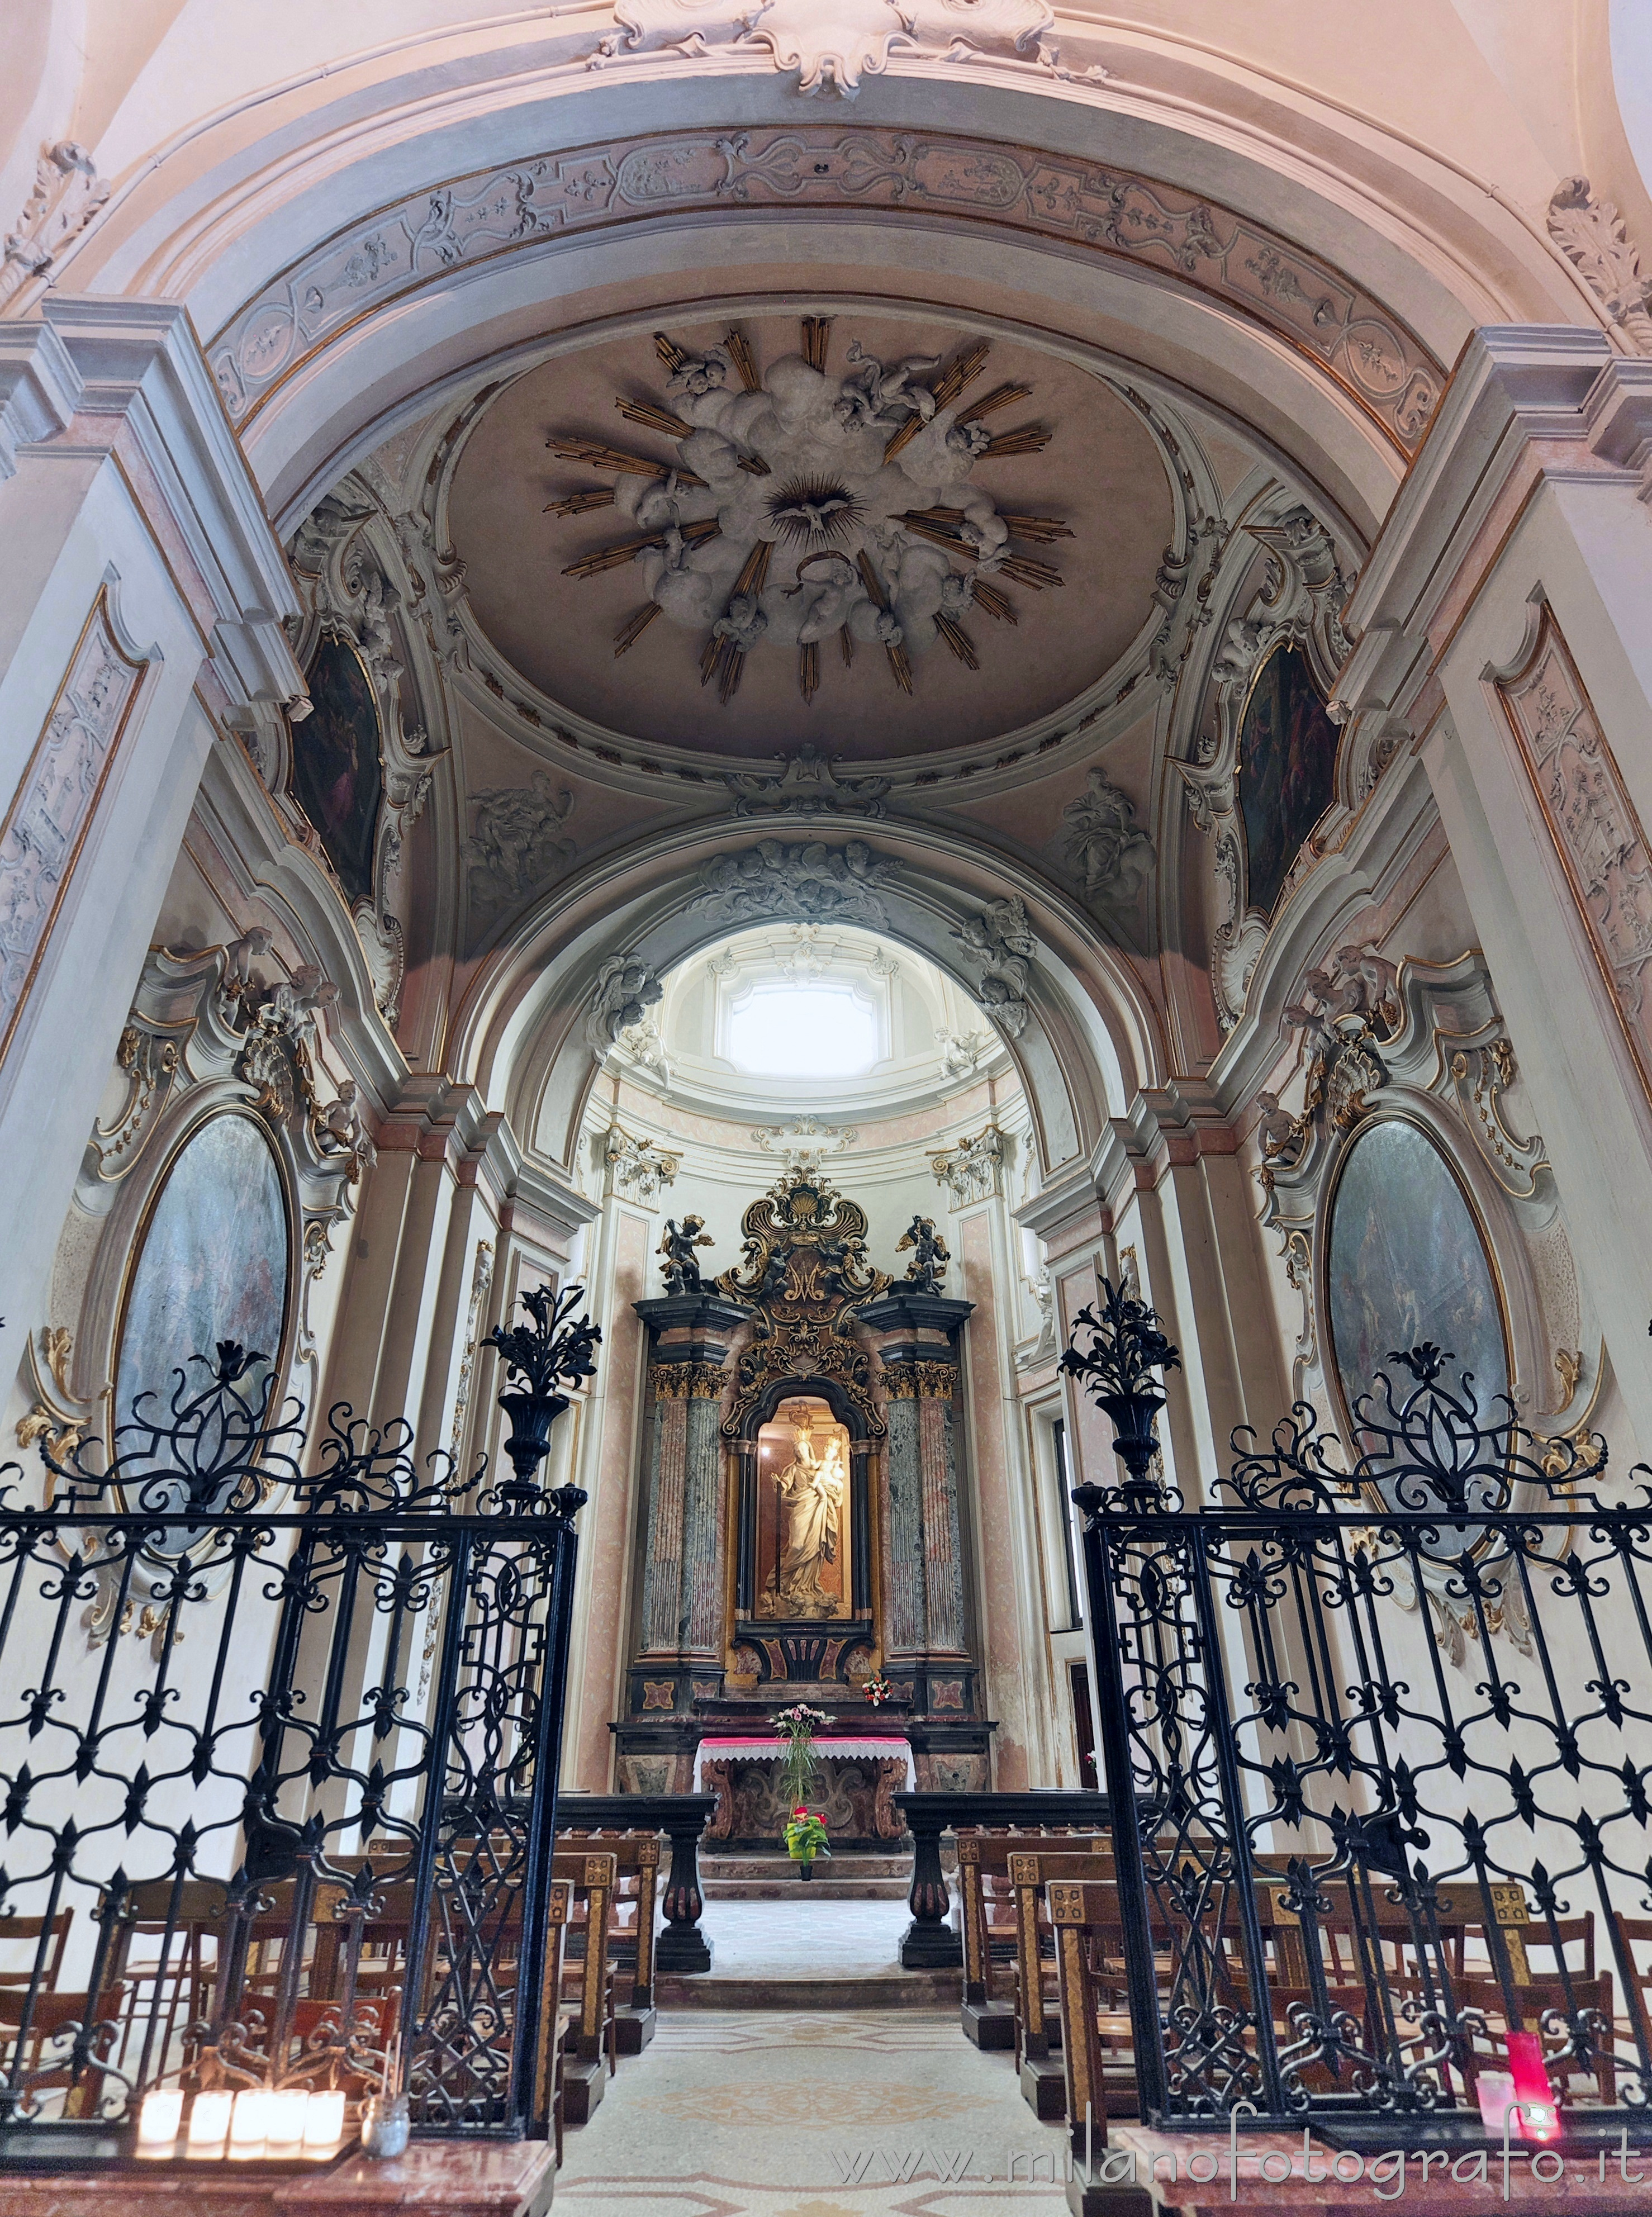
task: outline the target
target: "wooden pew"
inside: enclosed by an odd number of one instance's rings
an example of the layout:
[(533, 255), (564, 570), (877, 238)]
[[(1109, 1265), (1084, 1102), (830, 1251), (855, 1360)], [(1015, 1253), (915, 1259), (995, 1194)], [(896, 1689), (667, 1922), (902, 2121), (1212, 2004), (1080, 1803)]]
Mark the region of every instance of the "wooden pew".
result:
[(1019, 2084), (1023, 2096), (1042, 2121), (1059, 2121), (1066, 2113), (1066, 2067), (1060, 2056), (1050, 2052), (1061, 2045), (1058, 1983), (1055, 1993), (1058, 2006), (1053, 2020), (1046, 1992), (1043, 1942), (1048, 1925), (1046, 1888), (1053, 1882), (1113, 1885), (1110, 1843), (1075, 1843), (1081, 1851), (1011, 1853), (1008, 1871), (1016, 1912), (1016, 1984), (1015, 2017)]
[(578, 2012), (567, 2031), (562, 2081), (564, 2120), (568, 2124), (585, 2124), (602, 2098), (606, 2078), (614, 2070), (614, 2039), (609, 1931), (610, 1907), (617, 1876), (616, 1856), (610, 1850), (558, 1851), (554, 1857), (553, 1879), (568, 1883), (573, 1900), (583, 1897), (587, 1904), (585, 1953), (581, 1972)]
[(1059, 1850), (1067, 1853), (1100, 1852), (1111, 1843), (1103, 1836), (1043, 1832), (994, 1832), (961, 1831), (957, 1835), (965, 1981), (960, 2020), (966, 2036), (984, 2050), (1012, 2051), (1017, 2044), (1014, 2004), (999, 1998), (994, 1989), (987, 1883), (993, 1878), (1008, 1879), (1011, 1856), (1018, 1853)]
[[(659, 2020), (653, 1993), (655, 1930), (661, 1843), (657, 1831), (588, 1832), (559, 1827), (558, 1838), (561, 1852), (610, 1852), (615, 1857), (619, 1883), (610, 1905), (609, 1950), (617, 1973), (624, 1966), (632, 1935), (622, 1920), (622, 1901), (635, 1909), (634, 1953), (628, 2002), (614, 2010), (615, 2038), (617, 2054), (637, 2055), (653, 2036)], [(634, 1880), (628, 1893), (621, 1892)]]
[(1092, 1968), (1092, 1949), (1121, 1959), (1123, 1944), (1116, 1887), (1104, 1882), (1052, 1880), (1046, 1891), (1055, 1934), (1067, 2113), (1070, 2141), (1076, 2153), (1085, 2152), (1086, 2108), (1093, 2122), (1093, 2146), (1104, 2146), (1106, 2118), (1138, 2115), (1129, 2013), (1104, 2009)]

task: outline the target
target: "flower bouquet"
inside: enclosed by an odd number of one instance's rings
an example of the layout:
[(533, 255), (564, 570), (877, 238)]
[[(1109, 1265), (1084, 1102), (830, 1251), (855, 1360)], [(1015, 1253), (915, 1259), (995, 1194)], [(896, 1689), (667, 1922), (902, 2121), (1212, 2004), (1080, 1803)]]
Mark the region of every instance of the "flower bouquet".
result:
[(889, 1681), (880, 1671), (868, 1678), (863, 1684), (863, 1691), (866, 1698), (875, 1708), (880, 1708), (891, 1696), (893, 1689)]
[(800, 1703), (778, 1713), (773, 1720), (775, 1732), (790, 1743), (783, 1757), (783, 1788), (795, 1806), (804, 1801), (814, 1782), (816, 1766), (814, 1739), (816, 1727), (830, 1723), (828, 1714)]
[(799, 1864), (800, 1878), (806, 1881), (811, 1878), (813, 1862), (817, 1855), (830, 1858), (827, 1829), (822, 1817), (801, 1804), (795, 1807), (783, 1831), (789, 1855)]

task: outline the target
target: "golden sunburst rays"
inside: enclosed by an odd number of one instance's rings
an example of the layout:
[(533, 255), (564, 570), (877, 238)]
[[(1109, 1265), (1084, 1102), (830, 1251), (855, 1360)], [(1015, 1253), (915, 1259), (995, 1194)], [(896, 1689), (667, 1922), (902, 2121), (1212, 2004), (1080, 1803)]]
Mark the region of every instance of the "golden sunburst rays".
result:
[[(805, 553), (848, 554), (863, 522), (863, 503), (847, 483), (801, 475), (787, 479), (764, 503), (774, 537), (757, 541), (747, 554), (699, 658), (702, 685), (715, 680), (719, 701), (727, 706), (739, 689), (746, 659), (766, 628), (759, 603), (776, 540)], [(989, 577), (980, 573), (980, 550), (963, 534), (964, 510), (936, 504), (893, 517), (905, 529), (971, 566), (969, 603), (996, 623), (1018, 624), (1016, 605), (997, 581), (1002, 577), (1042, 591), (1064, 582), (1054, 564), (1017, 548), (1000, 554)], [(658, 479), (673, 474), (671, 463), (583, 435), (553, 434), (546, 443), (557, 456), (622, 477)], [(954, 354), (930, 388), (935, 413), (955, 407), (987, 365), (991, 346), (979, 339)], [(563, 576), (582, 578), (603, 575), (671, 541), (663, 528), (593, 552), (565, 566)], [(979, 460), (1042, 453), (1054, 433), (1034, 421), (968, 441)], [(618, 395), (614, 404), (626, 421), (676, 442), (695, 428), (653, 398)], [(1012, 542), (1043, 547), (1075, 534), (1060, 517), (1002, 509), (998, 512)], [(957, 411), (953, 426), (976, 425), (1030, 398), (1031, 386), (1005, 381)], [(720, 346), (746, 394), (764, 390), (755, 352), (744, 330), (731, 324)], [(977, 645), (953, 613), (937, 611), (934, 632), (960, 664), (973, 672), (981, 668)], [(668, 376), (692, 380), (703, 358), (663, 331), (653, 334), (656, 355)], [(543, 513), (570, 518), (616, 504), (614, 486), (580, 489), (547, 504)], [(826, 369), (832, 318), (807, 315), (799, 319), (802, 357), (820, 374)], [(888, 586), (864, 547), (853, 557), (864, 590), (882, 617), (894, 616)], [(823, 680), (820, 641), (798, 644), (798, 685), (805, 704), (812, 704)], [(614, 636), (615, 658), (625, 655), (664, 610), (652, 600), (629, 614)], [(910, 697), (914, 690), (910, 657), (903, 640), (882, 640), (894, 682)], [(714, 516), (675, 527), (684, 546), (699, 547), (721, 534)], [(893, 460), (925, 425), (916, 411), (898, 426), (884, 447), (884, 460)], [(846, 622), (836, 633), (843, 667), (854, 666), (854, 639)], [(763, 456), (750, 450), (738, 457), (740, 468), (758, 477), (772, 474)], [(680, 468), (673, 472), (679, 490), (705, 490), (704, 479)]]
[[(609, 569), (623, 565), (647, 549), (662, 547), (667, 536), (662, 529), (590, 553), (565, 566), (561, 575), (580, 578), (598, 575)], [(696, 547), (720, 534), (721, 527), (716, 518), (685, 522), (678, 528), (684, 544)]]
[[(962, 510), (933, 507), (928, 510), (906, 511), (896, 519), (917, 535), (972, 561), (979, 561), (979, 550), (962, 535)], [(995, 565), (999, 572), (1037, 590), (1062, 585), (1060, 571), (1051, 564), (1030, 557), (1009, 553)], [(1036, 517), (1014, 518), (1005, 513), (999, 516), (1012, 530), (1017, 521), (1035, 528), (1021, 535), (1048, 540), (1073, 534), (1056, 519)]]
[[(980, 340), (960, 352), (943, 370), (931, 390), (935, 414), (950, 406), (982, 371), (990, 352), (989, 343)], [(884, 459), (890, 461), (919, 434), (927, 419), (914, 412), (900, 426), (885, 447)]]
[(596, 487), (585, 490), (547, 504), (541, 513), (562, 516), (572, 516), (614, 505), (616, 497), (614, 487)]
[(616, 659), (624, 655), (663, 610), (659, 602), (651, 601), (635, 611), (616, 635), (614, 655)]
[(772, 552), (772, 542), (759, 540), (751, 549), (735, 580), (723, 614), (708, 640), (701, 658), (701, 682), (702, 686), (716, 676), (720, 704), (727, 706), (739, 688), (748, 647), (762, 634), (763, 620), (757, 604), (763, 590)]
[[(869, 596), (882, 612), (888, 613), (889, 604), (881, 579), (866, 550), (863, 547), (858, 553), (857, 566)], [(885, 641), (886, 654), (896, 682), (905, 693), (911, 695), (913, 690), (910, 663), (904, 643), (900, 641)]]

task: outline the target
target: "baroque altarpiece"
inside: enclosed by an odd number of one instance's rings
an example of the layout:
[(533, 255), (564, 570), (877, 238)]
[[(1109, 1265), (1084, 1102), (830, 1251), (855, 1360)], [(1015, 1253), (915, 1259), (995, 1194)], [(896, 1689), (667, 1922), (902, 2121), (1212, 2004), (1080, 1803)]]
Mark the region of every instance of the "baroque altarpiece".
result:
[[(961, 1499), (962, 1337), (972, 1305), (941, 1291), (946, 1253), (919, 1224), (908, 1275), (895, 1281), (869, 1262), (865, 1210), (818, 1175), (786, 1175), (743, 1213), (741, 1262), (712, 1281), (697, 1265), (698, 1219), (666, 1229), (664, 1295), (635, 1304), (649, 1333), (646, 1519), (626, 1716), (616, 1725), (621, 1788), (657, 1793), (727, 1783), (700, 1751), (744, 1733), (767, 1739), (776, 1712), (800, 1700), (829, 1716), (820, 1737), (875, 1733), (910, 1752), (871, 1766), (875, 1813), (855, 1795), (853, 1830), (886, 1838), (903, 1829), (888, 1804), (900, 1770), (922, 1790), (986, 1787), (992, 1723), (980, 1714)], [(876, 1676), (889, 1683), (888, 1700), (875, 1711), (863, 1689)], [(749, 1829), (720, 1809), (718, 1830)]]

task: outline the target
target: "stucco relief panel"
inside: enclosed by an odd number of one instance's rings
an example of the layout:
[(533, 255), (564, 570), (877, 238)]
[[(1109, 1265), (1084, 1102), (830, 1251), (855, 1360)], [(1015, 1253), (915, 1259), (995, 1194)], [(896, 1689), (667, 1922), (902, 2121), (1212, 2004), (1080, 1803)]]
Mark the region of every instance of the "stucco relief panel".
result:
[(99, 594), (0, 835), (0, 1056), (9, 1045), (51, 927), (61, 902), (142, 677), (143, 665), (124, 655), (112, 629), (106, 594)]
[(1652, 856), (1646, 834), (1551, 609), (1543, 603), (1531, 650), (1512, 672), (1491, 673), (1643, 1084), (1652, 1099), (1652, 1007), (1649, 1007), (1649, 966), (1652, 966)]
[(416, 194), (336, 234), (238, 312), (208, 346), (209, 360), (232, 418), (243, 424), (298, 367), (366, 312), (502, 252), (660, 212), (696, 207), (900, 208), (991, 219), (1172, 273), (1259, 321), (1313, 360), (1408, 454), (1419, 445), (1439, 398), (1444, 373), (1413, 331), (1335, 269), (1232, 212), (1153, 181), (1030, 150), (959, 137), (817, 127), (802, 130), (690, 133), (622, 141), (460, 178)]

